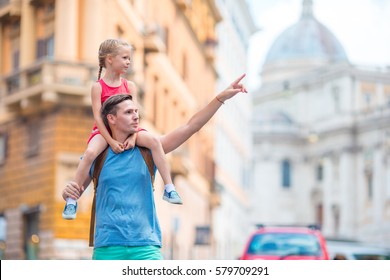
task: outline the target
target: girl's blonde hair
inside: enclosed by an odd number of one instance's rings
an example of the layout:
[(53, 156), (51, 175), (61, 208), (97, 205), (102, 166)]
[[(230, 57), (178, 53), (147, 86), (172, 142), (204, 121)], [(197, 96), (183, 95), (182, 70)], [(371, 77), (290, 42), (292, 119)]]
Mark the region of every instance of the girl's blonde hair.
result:
[(107, 39), (100, 44), (98, 55), (99, 63), (98, 80), (100, 80), (101, 75), (103, 67), (104, 68), (106, 68), (105, 61), (106, 57), (109, 55), (116, 55), (119, 47), (120, 46), (130, 47), (132, 50), (132, 46), (127, 42), (121, 39)]

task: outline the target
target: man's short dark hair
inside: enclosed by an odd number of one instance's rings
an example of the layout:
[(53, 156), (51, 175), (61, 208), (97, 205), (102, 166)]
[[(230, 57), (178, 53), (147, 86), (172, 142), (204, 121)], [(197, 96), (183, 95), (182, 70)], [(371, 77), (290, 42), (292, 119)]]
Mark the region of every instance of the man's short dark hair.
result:
[(116, 106), (126, 100), (132, 100), (132, 96), (128, 94), (117, 94), (108, 98), (103, 104), (101, 110), (101, 116), (104, 123), (107, 128), (109, 128), (108, 120), (107, 117), (109, 114), (116, 115), (118, 107)]

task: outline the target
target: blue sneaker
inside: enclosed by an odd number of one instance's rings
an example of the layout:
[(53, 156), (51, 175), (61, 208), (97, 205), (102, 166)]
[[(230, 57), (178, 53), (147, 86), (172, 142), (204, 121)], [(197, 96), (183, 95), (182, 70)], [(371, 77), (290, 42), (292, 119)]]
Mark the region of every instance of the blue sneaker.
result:
[(66, 204), (62, 214), (63, 219), (70, 220), (72, 220), (76, 218), (77, 204), (76, 202), (76, 205), (72, 204)]
[(175, 204), (183, 204), (183, 202), (178, 193), (174, 190), (168, 193), (166, 190), (164, 190), (163, 199), (164, 200), (170, 203)]

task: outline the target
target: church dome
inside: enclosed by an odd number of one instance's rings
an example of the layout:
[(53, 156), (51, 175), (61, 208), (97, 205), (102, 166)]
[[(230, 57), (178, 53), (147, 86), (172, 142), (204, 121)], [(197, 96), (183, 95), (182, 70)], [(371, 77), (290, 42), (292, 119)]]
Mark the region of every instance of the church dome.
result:
[(332, 63), (349, 62), (345, 50), (338, 40), (329, 29), (319, 22), (313, 15), (312, 0), (304, 0), (303, 3), (302, 15), (299, 21), (295, 24), (287, 29), (279, 35), (272, 45), (266, 57), (263, 70), (265, 71), (270, 70), (273, 72), (277, 70), (289, 69), (290, 71), (328, 65)]

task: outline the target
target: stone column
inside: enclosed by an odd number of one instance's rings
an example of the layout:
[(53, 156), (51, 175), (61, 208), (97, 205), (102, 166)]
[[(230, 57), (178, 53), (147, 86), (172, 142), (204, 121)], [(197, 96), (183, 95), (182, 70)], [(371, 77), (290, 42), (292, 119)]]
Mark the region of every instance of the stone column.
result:
[(20, 48), (20, 62), (19, 67), (22, 69), (30, 65), (35, 61), (37, 40), (35, 34), (36, 34), (35, 30), (36, 26), (36, 19), (34, 15), (34, 7), (30, 4), (30, 0), (23, 0), (21, 6), (21, 16), (20, 45), (19, 50)]
[(333, 173), (333, 167), (332, 160), (331, 156), (326, 156), (323, 161), (324, 170), (323, 191), (323, 232), (325, 236), (330, 236), (334, 235), (334, 222), (332, 208), (333, 200), (332, 202), (332, 198), (333, 180), (334, 182)]
[[(81, 58), (87, 62), (92, 63), (98, 67), (98, 52), (99, 46), (102, 41), (106, 39), (107, 33), (104, 29), (105, 20), (105, 1), (101, 0), (84, 0), (83, 8), (79, 16), (80, 20), (80, 30), (82, 30), (83, 36), (79, 38), (79, 42), (81, 54)], [(97, 72), (92, 74), (95, 80), (97, 77)]]
[(78, 0), (56, 0), (55, 7), (55, 58), (60, 60), (73, 61), (78, 61), (78, 51), (79, 27), (79, 18), (80, 18), (78, 6)]
[(384, 214), (385, 192), (384, 193), (385, 187), (385, 175), (383, 153), (380, 148), (376, 148), (374, 153), (373, 162), (373, 197), (372, 199), (374, 228), (380, 228)]
[(377, 104), (381, 104), (379, 106), (383, 105), (387, 105), (386, 102), (384, 94), (384, 88), (383, 84), (378, 82), (377, 84), (376, 82), (376, 89), (375, 93), (377, 100)]
[(354, 238), (358, 238), (362, 233), (362, 229), (365, 224), (367, 219), (366, 200), (366, 192), (367, 194), (366, 185), (366, 179), (364, 169), (365, 171), (365, 165), (363, 151), (357, 154), (357, 162), (356, 175), (357, 179), (356, 198), (356, 202), (357, 202), (355, 210), (356, 222), (357, 223), (356, 227), (356, 231), (354, 234)]
[(356, 176), (355, 157), (353, 151), (346, 151), (341, 155), (340, 160), (340, 204), (341, 210), (340, 214), (339, 235), (342, 237), (352, 237), (355, 230), (356, 220), (355, 222), (356, 213), (355, 209), (356, 201), (356, 191), (357, 193)]
[(19, 208), (13, 208), (5, 210), (5, 215), (7, 223), (6, 246), (5, 255), (7, 259), (16, 260), (22, 259), (25, 257), (23, 247), (24, 242), (23, 231), (22, 232), (23, 226), (23, 215)]

